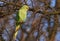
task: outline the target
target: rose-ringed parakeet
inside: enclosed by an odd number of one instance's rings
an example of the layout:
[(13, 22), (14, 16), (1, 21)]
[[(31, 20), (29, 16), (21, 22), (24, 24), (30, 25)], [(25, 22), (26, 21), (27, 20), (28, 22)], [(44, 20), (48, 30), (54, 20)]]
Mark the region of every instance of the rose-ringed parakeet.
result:
[(22, 25), (18, 23), (22, 22), (26, 22), (25, 21), (27, 17), (27, 12), (29, 8), (29, 6), (25, 5), (23, 5), (19, 10), (17, 14), (16, 15), (16, 25), (15, 32), (13, 37), (15, 40), (18, 33), (18, 31), (17, 30), (21, 28), (20, 26)]

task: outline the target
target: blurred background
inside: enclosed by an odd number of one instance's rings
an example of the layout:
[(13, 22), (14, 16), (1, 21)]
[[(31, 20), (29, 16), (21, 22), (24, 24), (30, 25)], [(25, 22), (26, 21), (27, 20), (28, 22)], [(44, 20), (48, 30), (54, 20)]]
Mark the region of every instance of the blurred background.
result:
[(16, 25), (15, 26), (16, 21), (15, 18), (18, 11), (21, 7), (22, 6), (25, 4), (27, 4), (30, 8), (27, 13), (29, 14), (27, 14), (27, 18), (25, 22), (24, 24), (23, 22), (21, 29), (18, 30), (18, 34), (15, 41), (60, 41), (60, 0), (0, 0), (0, 41), (14, 41), (13, 38), (14, 33)]

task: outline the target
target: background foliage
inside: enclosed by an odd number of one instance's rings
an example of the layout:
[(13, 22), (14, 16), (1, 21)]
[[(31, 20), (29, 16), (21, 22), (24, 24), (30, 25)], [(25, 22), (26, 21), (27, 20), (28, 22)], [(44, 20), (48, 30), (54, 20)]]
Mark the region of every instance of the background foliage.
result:
[(27, 19), (25, 23), (23, 23), (22, 28), (17, 31), (19, 31), (17, 36), (16, 41), (60, 41), (60, 37), (59, 39), (60, 35), (59, 36), (60, 32), (60, 0), (1, 0), (0, 3), (0, 41), (14, 41), (12, 38), (14, 34), (15, 26), (16, 20), (15, 22), (15, 17), (17, 13), (17, 12), (21, 6), (25, 4), (29, 5), (30, 8), (28, 12)]

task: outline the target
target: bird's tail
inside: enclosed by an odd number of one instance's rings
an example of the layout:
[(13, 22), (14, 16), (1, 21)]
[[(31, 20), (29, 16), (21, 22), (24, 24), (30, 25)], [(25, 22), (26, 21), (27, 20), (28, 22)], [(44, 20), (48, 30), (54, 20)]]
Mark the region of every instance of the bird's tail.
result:
[(14, 35), (13, 36), (13, 40), (15, 40), (17, 36), (18, 32), (19, 28), (20, 30), (20, 25), (19, 25), (17, 26), (16, 26)]

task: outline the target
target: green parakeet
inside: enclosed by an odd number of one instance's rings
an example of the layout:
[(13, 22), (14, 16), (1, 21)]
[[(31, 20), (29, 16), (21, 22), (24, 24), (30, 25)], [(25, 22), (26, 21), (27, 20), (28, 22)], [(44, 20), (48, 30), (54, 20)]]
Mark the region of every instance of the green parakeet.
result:
[(22, 22), (26, 22), (25, 21), (27, 17), (27, 12), (29, 8), (29, 6), (25, 5), (23, 5), (19, 10), (17, 14), (16, 15), (16, 26), (15, 31), (16, 31), (13, 37), (15, 40), (18, 32), (17, 30), (20, 28), (21, 25), (18, 23)]

